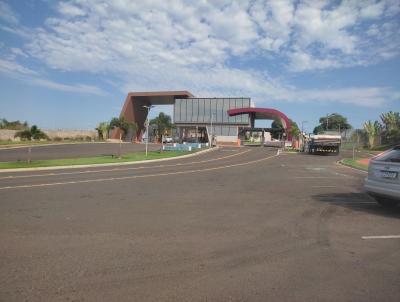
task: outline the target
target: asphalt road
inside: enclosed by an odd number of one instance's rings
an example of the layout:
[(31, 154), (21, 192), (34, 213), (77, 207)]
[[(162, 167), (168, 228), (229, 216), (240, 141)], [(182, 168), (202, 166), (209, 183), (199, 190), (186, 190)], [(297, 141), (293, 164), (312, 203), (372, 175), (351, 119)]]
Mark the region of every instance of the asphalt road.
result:
[[(117, 155), (119, 152), (119, 143), (80, 143), (76, 144), (64, 144), (40, 145), (32, 146), (31, 151), (31, 159), (34, 160), (59, 159), (69, 158), (86, 157), (108, 155)], [(8, 148), (0, 149), (0, 162), (11, 161), (26, 161), (28, 157), (28, 147), (14, 147)], [(145, 144), (140, 144), (122, 143), (121, 147), (122, 153), (130, 153), (134, 152), (145, 151)], [(149, 150), (159, 150), (161, 145), (153, 144), (148, 144)]]
[(257, 148), (226, 148), (190, 158), (113, 168), (101, 168), (0, 174), (0, 301), (400, 301), (400, 239), (361, 239), (364, 235), (400, 235), (400, 210), (384, 210), (362, 192), (363, 173), (335, 164), (338, 157), (289, 154), (276, 155), (276, 150)]

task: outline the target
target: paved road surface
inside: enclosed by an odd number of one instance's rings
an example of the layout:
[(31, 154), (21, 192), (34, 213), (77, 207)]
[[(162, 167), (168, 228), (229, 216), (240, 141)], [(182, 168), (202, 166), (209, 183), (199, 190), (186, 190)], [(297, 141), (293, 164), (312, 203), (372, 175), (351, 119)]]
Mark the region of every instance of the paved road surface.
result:
[[(66, 144), (40, 145), (32, 146), (31, 151), (31, 156), (32, 160), (59, 159), (69, 158), (84, 157), (118, 154), (119, 150), (119, 143), (81, 143), (79, 144)], [(17, 161), (19, 160), (26, 161), (28, 156), (28, 147), (20, 147), (16, 148), (8, 148), (0, 149), (0, 162), (9, 161)], [(122, 153), (128, 153), (141, 151), (145, 151), (145, 144), (138, 144), (122, 143)], [(154, 144), (149, 144), (149, 150), (160, 150), (160, 145)]]
[(0, 301), (400, 301), (400, 239), (363, 240), (362, 235), (400, 235), (400, 209), (389, 211), (381, 208), (362, 192), (362, 181), (366, 174), (334, 164), (338, 157), (288, 154), (275, 156), (276, 152), (265, 148), (224, 149), (186, 159), (177, 159), (162, 163), (150, 163), (117, 168), (0, 174)]

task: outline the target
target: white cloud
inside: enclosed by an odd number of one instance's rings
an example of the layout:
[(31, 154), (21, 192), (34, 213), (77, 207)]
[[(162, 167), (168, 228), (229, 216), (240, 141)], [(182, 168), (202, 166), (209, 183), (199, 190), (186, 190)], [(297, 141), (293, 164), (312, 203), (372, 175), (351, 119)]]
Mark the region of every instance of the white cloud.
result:
[(321, 43), (323, 47), (329, 50), (340, 50), (344, 55), (354, 53), (357, 37), (345, 29), (356, 24), (357, 19), (356, 18), (355, 11), (350, 9), (343, 4), (338, 7), (338, 8), (330, 10), (307, 3), (300, 3), (296, 11), (295, 24), (299, 28), (297, 41), (304, 49), (315, 43)]
[(259, 1), (255, 1), (250, 8), (250, 14), (255, 22), (260, 28), (262, 33), (258, 43), (263, 49), (278, 53), (282, 46), (288, 43), (290, 39), (290, 35), (292, 31), (294, 12), (294, 5), (291, 1), (285, 0), (281, 1), (273, 1), (269, 2)]
[[(43, 27), (34, 29), (23, 50), (49, 67), (58, 70), (90, 73), (101, 76), (110, 74), (120, 80), (123, 91), (134, 90), (155, 90), (188, 89), (199, 95), (247, 95), (259, 100), (267, 98), (282, 101), (320, 101), (350, 103), (362, 106), (379, 106), (386, 100), (399, 99), (387, 88), (357, 88), (333, 90), (302, 90), (268, 77), (268, 60), (275, 59), (273, 63), (292, 72), (329, 69), (370, 64), (398, 56), (400, 51), (399, 18), (393, 11), (396, 6), (395, 1), (344, 1), (339, 3), (323, 1), (216, 1), (140, 1), (120, 0), (116, 1), (72, 0), (67, 2), (60, 2), (57, 8), (59, 14), (47, 19)], [(81, 85), (70, 86), (39, 79), (35, 84), (66, 91), (87, 91), (94, 94), (103, 92)], [(229, 63), (231, 59), (245, 60), (255, 55), (265, 59), (256, 70), (233, 68)]]
[(0, 73), (5, 74), (12, 77), (26, 82), (32, 85), (40, 86), (61, 91), (73, 92), (89, 94), (104, 96), (108, 94), (101, 89), (95, 86), (79, 84), (69, 85), (56, 82), (42, 77), (38, 72), (23, 66), (13, 60), (8, 60), (0, 59)]
[(321, 69), (334, 68), (342, 66), (342, 64), (336, 60), (328, 57), (321, 59), (316, 58), (312, 56), (306, 52), (299, 51), (295, 51), (290, 53), (289, 69), (292, 71), (299, 72), (308, 70), (313, 69)]
[(13, 47), (9, 49), (11, 50), (11, 52), (16, 56), (20, 56), (26, 58), (28, 58), (28, 56), (22, 49)]
[(246, 71), (231, 68), (219, 67), (215, 67), (211, 69), (201, 70), (194, 73), (191, 69), (181, 68), (171, 71), (167, 69), (149, 69), (146, 73), (146, 77), (140, 77), (140, 68), (136, 74), (132, 74), (133, 80), (127, 82), (121, 89), (125, 92), (129, 91), (158, 90), (181, 90), (188, 89), (197, 96), (223, 96), (227, 97), (244, 96), (250, 96), (257, 104), (257, 106), (268, 106), (268, 103), (272, 101), (315, 103), (336, 103), (349, 104), (364, 107), (379, 107), (391, 101), (400, 101), (400, 94), (388, 87), (361, 87), (330, 89), (300, 89), (272, 79), (265, 74), (254, 70)]
[(28, 81), (32, 84), (33, 84), (44, 87), (61, 91), (73, 92), (80, 93), (91, 94), (100, 96), (104, 96), (108, 94), (107, 93), (101, 89), (95, 86), (79, 84), (71, 85), (64, 84), (55, 82), (47, 79), (39, 78), (32, 78)]
[(360, 10), (360, 15), (365, 18), (376, 18), (380, 17), (383, 13), (385, 7), (385, 3), (383, 2), (379, 2), (375, 3), (372, 3), (364, 7)]
[(21, 65), (14, 61), (8, 60), (0, 59), (0, 72), (3, 73), (13, 75), (37, 75), (37, 72), (34, 71)]
[(59, 12), (62, 14), (70, 17), (83, 16), (85, 15), (85, 12), (77, 6), (67, 2), (60, 2), (58, 6)]
[(15, 24), (19, 23), (19, 21), (18, 17), (8, 4), (2, 1), (0, 1), (0, 19), (8, 23)]
[[(291, 1), (227, 1), (205, 2), (201, 1), (185, 2), (178, 0), (168, 2), (157, 0), (150, 2), (125, 0), (102, 2), (94, 0), (76, 1), (62, 2), (57, 6), (61, 16), (56, 18), (49, 18), (46, 22), (47, 28), (38, 29), (29, 46), (31, 54), (47, 63), (50, 67), (63, 70), (71, 70), (95, 72), (122, 72), (139, 64), (163, 65), (165, 61), (177, 66), (211, 66), (224, 65), (228, 59), (234, 56), (245, 58), (254, 54), (272, 54), (292, 71), (301, 71), (317, 69), (327, 69), (370, 64), (388, 58), (388, 53), (398, 56), (400, 47), (399, 29), (399, 18), (387, 17), (386, 23), (391, 26), (383, 28), (381, 20), (394, 5), (390, 0), (377, 3), (373, 1), (345, 1), (336, 6), (328, 2), (302, 1), (296, 5)], [(365, 32), (362, 27), (364, 23), (371, 28)]]
[(347, 104), (351, 104), (366, 107), (379, 107), (385, 105), (389, 101), (398, 101), (400, 97), (399, 93), (389, 88), (385, 87), (361, 87), (357, 88), (351, 88), (338, 89), (316, 90), (317, 91), (310, 90), (302, 91), (302, 98), (305, 100), (319, 101), (332, 102), (337, 102)]
[(0, 25), (0, 30), (2, 30), (18, 36), (22, 38), (27, 39), (32, 38), (32, 36), (29, 29), (25, 28), (21, 26), (15, 27), (17, 26), (9, 27), (11, 26)]

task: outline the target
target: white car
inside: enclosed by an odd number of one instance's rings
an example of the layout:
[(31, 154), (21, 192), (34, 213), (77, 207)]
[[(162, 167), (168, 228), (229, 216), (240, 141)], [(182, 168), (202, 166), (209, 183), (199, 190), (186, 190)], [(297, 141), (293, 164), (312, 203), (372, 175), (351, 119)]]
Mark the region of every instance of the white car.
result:
[(163, 136), (163, 143), (172, 143), (173, 141), (172, 137), (168, 136)]
[(371, 159), (368, 170), (368, 175), (365, 181), (364, 187), (367, 193), (376, 199), (382, 206), (389, 207), (396, 207), (400, 202), (400, 145), (399, 145)]

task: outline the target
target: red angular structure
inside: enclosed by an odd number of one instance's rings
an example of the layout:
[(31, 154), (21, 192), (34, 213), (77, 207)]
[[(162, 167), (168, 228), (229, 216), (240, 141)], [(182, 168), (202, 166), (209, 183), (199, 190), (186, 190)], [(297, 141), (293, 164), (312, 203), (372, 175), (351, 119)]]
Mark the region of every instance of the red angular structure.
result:
[[(147, 117), (148, 109), (142, 106), (161, 105), (173, 105), (176, 98), (188, 98), (194, 96), (188, 91), (160, 91), (158, 92), (130, 92), (127, 96), (121, 112), (120, 117), (124, 117), (127, 122), (137, 124), (137, 131), (135, 135), (136, 140), (141, 140), (145, 126), (145, 122)], [(111, 136), (112, 139), (119, 139), (120, 135), (120, 129), (114, 129)]]

